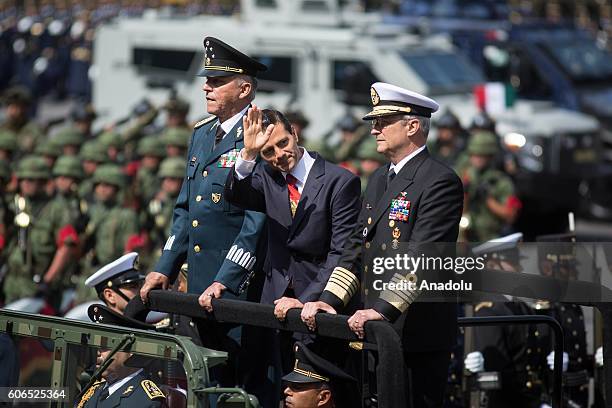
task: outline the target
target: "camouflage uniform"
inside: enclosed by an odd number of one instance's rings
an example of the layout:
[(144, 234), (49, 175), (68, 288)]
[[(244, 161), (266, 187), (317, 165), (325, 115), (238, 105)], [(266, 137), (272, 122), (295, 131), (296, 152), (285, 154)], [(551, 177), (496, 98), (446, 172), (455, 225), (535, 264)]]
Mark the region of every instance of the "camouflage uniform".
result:
[[(9, 119), (0, 126), (0, 129), (8, 130), (15, 133), (19, 148), (19, 155), (33, 152), (34, 148), (42, 139), (44, 135), (40, 128), (35, 122), (27, 120), (23, 121), (15, 121)], [(27, 89), (20, 87), (15, 87), (8, 90), (5, 95), (4, 102), (7, 105), (16, 104), (21, 106), (26, 112), (31, 102), (31, 97)]]
[[(39, 291), (39, 284), (51, 263), (61, 237), (59, 233), (64, 225), (64, 209), (54, 206), (42, 190), (34, 197), (15, 196), (14, 205), (16, 232), (15, 236), (11, 241), (8, 251), (9, 255), (7, 261), (8, 269), (4, 284), (4, 289), (7, 303), (21, 298), (34, 296)], [(19, 163), (16, 176), (20, 179), (26, 178), (31, 179), (46, 180), (50, 177), (51, 170), (42, 158), (35, 156), (28, 156)], [(49, 289), (48, 298), (53, 306), (59, 306), (62, 287), (61, 282), (55, 280)]]
[[(477, 169), (468, 162), (464, 167), (456, 170), (463, 181), (465, 198), (464, 214), (469, 220), (469, 226), (464, 237), (470, 241), (486, 241), (501, 235), (507, 225), (487, 207), (486, 201), (488, 197), (492, 197), (498, 202), (505, 206), (520, 207), (520, 202), (516, 196), (514, 184), (511, 178), (504, 173), (491, 167), (491, 163), (484, 169)], [(498, 151), (497, 140), (493, 134), (486, 132), (481, 132), (473, 135), (469, 142), (467, 152), (471, 155), (487, 155), (493, 157)]]
[[(102, 149), (98, 142), (94, 140), (84, 143), (80, 150), (79, 155), (82, 161), (89, 161), (94, 162), (98, 165), (105, 163), (108, 159), (106, 154)], [(93, 201), (93, 174), (87, 174), (84, 172), (83, 174), (85, 178), (80, 182), (78, 192), (80, 198), (89, 202)]]
[[(140, 167), (134, 181), (134, 186), (136, 190), (136, 194), (139, 198), (142, 204), (145, 205), (151, 200), (159, 189), (160, 185), (160, 181), (156, 173), (157, 173), (158, 168), (147, 168), (141, 163)], [(138, 144), (137, 153), (141, 158), (147, 156), (154, 157), (160, 160), (165, 156), (165, 150), (163, 145), (157, 136), (149, 136), (142, 139)]]
[[(117, 199), (107, 202), (103, 202), (95, 198), (93, 203), (89, 208), (89, 221), (86, 227), (84, 236), (86, 253), (83, 263), (83, 272), (77, 286), (77, 303), (98, 299), (95, 291), (84, 284), (85, 280), (102, 265), (107, 264), (118, 258), (126, 252), (126, 247), (131, 239), (138, 233), (137, 216), (133, 210), (119, 206)], [(99, 166), (93, 177), (94, 186), (101, 182), (118, 187), (117, 196), (119, 196), (120, 190), (126, 186), (125, 176), (117, 165), (110, 164)]]

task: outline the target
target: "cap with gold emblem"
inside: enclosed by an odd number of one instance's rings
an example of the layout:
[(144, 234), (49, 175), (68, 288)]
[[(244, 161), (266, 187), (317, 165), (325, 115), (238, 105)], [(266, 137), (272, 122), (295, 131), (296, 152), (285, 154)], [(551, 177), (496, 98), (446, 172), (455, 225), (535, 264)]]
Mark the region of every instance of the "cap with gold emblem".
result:
[(98, 293), (102, 292), (106, 287), (115, 288), (134, 282), (138, 282), (144, 280), (144, 275), (139, 271), (138, 262), (138, 253), (132, 252), (122, 256), (114, 261), (106, 265), (97, 271), (86, 280), (85, 284), (90, 287), (94, 287)]
[(330, 382), (339, 380), (352, 381), (356, 381), (355, 379), (325, 359), (316, 354), (300, 342), (296, 342), (294, 347), (295, 355), (295, 361), (293, 371), (283, 377), (282, 380), (292, 383), (303, 383)]
[(206, 37), (204, 40), (204, 65), (197, 76), (209, 77), (235, 75), (238, 74), (244, 74), (256, 77), (258, 72), (267, 71), (267, 66), (246, 55), (220, 40), (213, 37)]
[(437, 111), (439, 107), (438, 103), (427, 97), (391, 84), (376, 82), (371, 87), (371, 98), (373, 106), (373, 110), (363, 117), (363, 120), (370, 120), (377, 117), (401, 114), (407, 114), (427, 117), (431, 117), (432, 113)]

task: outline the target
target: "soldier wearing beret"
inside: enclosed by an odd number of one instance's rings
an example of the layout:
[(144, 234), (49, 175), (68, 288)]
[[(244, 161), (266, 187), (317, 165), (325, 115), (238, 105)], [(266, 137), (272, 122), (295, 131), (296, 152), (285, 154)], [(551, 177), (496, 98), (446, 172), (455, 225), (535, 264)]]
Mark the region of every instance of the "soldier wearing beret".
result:
[(445, 388), (451, 351), (456, 342), (457, 325), (456, 304), (452, 302), (414, 302), (421, 295), (417, 274), (395, 273), (391, 278), (392, 283), (399, 280), (417, 282), (414, 286), (399, 285), (399, 288), (376, 289), (372, 282), (376, 277), (372, 272), (373, 258), (382, 251), (397, 251), (403, 243), (407, 256), (415, 256), (414, 247), (422, 243), (456, 242), (463, 201), (462, 183), (454, 171), (430, 156), (425, 145), (429, 129), (431, 114), (438, 109), (438, 104), (431, 99), (417, 93), (387, 83), (374, 83), (371, 88), (373, 110), (363, 118), (372, 121), (371, 136), (377, 140), (377, 150), (386, 156), (390, 164), (381, 167), (371, 175), (365, 194), (357, 227), (345, 246), (343, 253), (318, 302), (307, 303), (302, 311), (302, 319), (312, 330), (315, 326), (315, 314), (320, 310), (333, 313), (345, 309), (361, 287), (365, 308), (354, 313), (348, 320), (349, 327), (360, 338), (365, 337), (364, 324), (371, 320), (386, 320), (398, 323), (402, 339), (405, 364), (412, 371), (410, 388), (415, 407), (441, 406)]

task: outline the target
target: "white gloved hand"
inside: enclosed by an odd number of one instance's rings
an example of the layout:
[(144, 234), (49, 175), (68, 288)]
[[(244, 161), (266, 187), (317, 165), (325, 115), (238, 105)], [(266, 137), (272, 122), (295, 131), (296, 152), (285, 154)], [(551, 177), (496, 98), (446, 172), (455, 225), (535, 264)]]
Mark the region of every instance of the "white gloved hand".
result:
[(597, 366), (599, 367), (603, 367), (604, 363), (603, 358), (603, 347), (600, 346), (596, 351), (595, 356), (595, 361)]
[(480, 351), (475, 351), (477, 352), (472, 352), (468, 354), (464, 360), (464, 365), (466, 369), (473, 373), (476, 373), (484, 371), (484, 357)]
[[(563, 352), (562, 365), (562, 372), (566, 372), (568, 368), (569, 360), (569, 356), (567, 352)], [(551, 351), (547, 357), (547, 362), (549, 366), (550, 370), (554, 370), (554, 361), (555, 351)]]

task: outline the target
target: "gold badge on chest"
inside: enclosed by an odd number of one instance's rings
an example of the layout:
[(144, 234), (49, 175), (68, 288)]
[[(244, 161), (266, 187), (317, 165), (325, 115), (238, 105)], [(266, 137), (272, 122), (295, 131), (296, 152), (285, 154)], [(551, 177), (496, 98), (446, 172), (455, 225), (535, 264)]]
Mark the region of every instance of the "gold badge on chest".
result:
[(213, 202), (213, 203), (218, 204), (221, 199), (221, 193), (213, 193), (211, 194), (211, 198)]
[(401, 235), (401, 232), (399, 228), (397, 227), (395, 227), (392, 232), (393, 241), (392, 242), (392, 248), (396, 250), (399, 246), (399, 239)]

